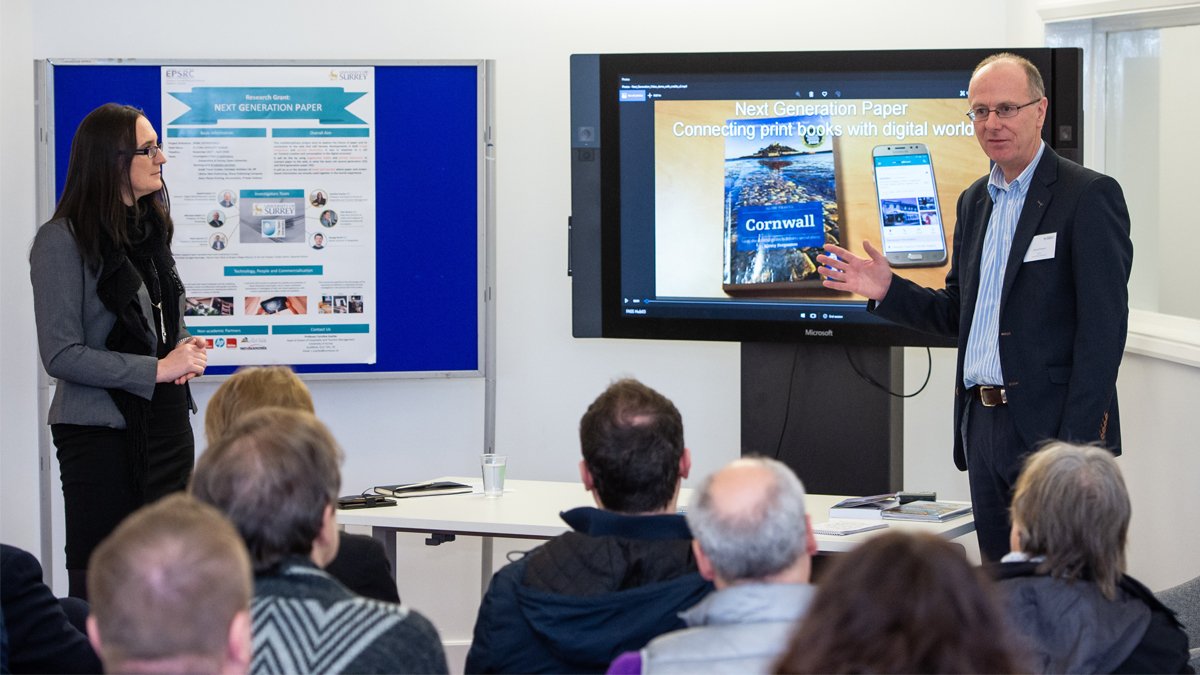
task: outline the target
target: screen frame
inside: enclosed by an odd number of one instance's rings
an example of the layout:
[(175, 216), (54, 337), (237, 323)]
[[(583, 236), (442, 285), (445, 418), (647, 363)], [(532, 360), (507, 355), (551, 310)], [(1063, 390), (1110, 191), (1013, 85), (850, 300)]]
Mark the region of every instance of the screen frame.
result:
[[(925, 333), (869, 316), (868, 322), (792, 321), (716, 318), (671, 318), (625, 315), (621, 300), (621, 149), (618, 95), (621, 76), (631, 73), (679, 74), (913, 72), (971, 72), (982, 59), (1003, 50), (1027, 57), (1043, 73), (1050, 104), (1042, 134), (1047, 144), (1069, 159), (1081, 162), (1082, 53), (1076, 48), (1038, 48), (1024, 49), (879, 50), (865, 51), (614, 54), (573, 54), (571, 62), (572, 139), (572, 207), (569, 267), (573, 285), (573, 332), (576, 337), (592, 337), (763, 342), (816, 342), (863, 345), (952, 347), (956, 338)], [(943, 219), (952, 206), (942, 203)]]

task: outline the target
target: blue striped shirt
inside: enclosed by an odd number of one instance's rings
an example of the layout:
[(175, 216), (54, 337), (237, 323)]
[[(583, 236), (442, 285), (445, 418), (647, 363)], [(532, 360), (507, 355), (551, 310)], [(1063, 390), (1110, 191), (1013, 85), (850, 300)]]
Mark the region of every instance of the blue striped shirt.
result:
[(985, 236), (980, 264), (979, 290), (964, 357), (963, 385), (968, 388), (975, 385), (1004, 385), (998, 346), (1000, 302), (1005, 271), (1015, 230), (1028, 192), (1030, 179), (1043, 154), (1045, 146), (1043, 141), (1030, 164), (1010, 183), (1005, 181), (1003, 172), (999, 165), (993, 165), (987, 188), (993, 201), (993, 207)]

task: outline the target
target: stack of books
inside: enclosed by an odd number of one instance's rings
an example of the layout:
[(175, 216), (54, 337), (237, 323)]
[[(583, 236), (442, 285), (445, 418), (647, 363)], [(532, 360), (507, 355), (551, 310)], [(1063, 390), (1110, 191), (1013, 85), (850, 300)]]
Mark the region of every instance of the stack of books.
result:
[(887, 493), (878, 495), (848, 498), (836, 503), (829, 511), (829, 519), (877, 520), (882, 518), (883, 510), (900, 504), (895, 493)]
[(966, 515), (971, 513), (972, 508), (969, 502), (936, 501), (925, 499), (902, 502), (895, 493), (843, 499), (829, 509), (829, 519), (881, 520), (886, 519), (932, 522), (942, 522)]
[(942, 522), (970, 514), (972, 510), (971, 504), (966, 502), (930, 501), (920, 500), (897, 505), (884, 510), (882, 514), (883, 518), (888, 519), (933, 522)]

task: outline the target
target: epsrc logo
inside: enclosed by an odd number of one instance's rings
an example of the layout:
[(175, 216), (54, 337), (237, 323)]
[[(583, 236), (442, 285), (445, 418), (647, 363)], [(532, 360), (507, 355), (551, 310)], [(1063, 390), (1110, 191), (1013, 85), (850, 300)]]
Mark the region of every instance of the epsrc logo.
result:
[(194, 78), (194, 68), (189, 68), (169, 67), (164, 70), (166, 79), (178, 81), (179, 80), (190, 80)]

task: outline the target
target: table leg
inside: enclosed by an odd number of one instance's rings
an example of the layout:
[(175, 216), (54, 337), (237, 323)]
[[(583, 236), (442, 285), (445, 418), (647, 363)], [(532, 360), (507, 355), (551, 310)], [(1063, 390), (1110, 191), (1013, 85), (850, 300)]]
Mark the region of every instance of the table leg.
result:
[(394, 579), (398, 575), (397, 560), (396, 530), (388, 527), (371, 527), (371, 533), (372, 537), (381, 543), (384, 549), (385, 555), (391, 568)]
[(480, 537), (482, 541), (481, 568), (481, 598), (486, 594), (493, 572), (493, 537), (489, 536)]

